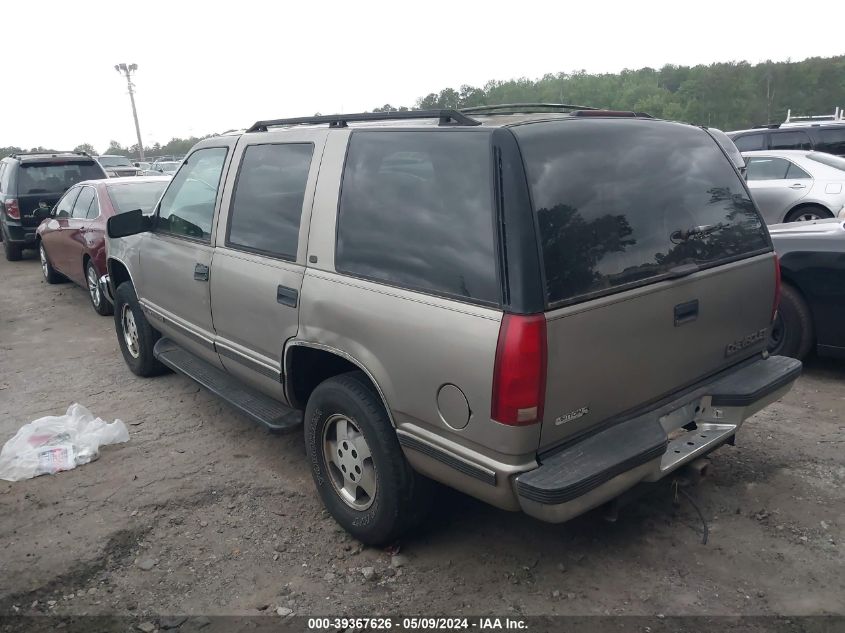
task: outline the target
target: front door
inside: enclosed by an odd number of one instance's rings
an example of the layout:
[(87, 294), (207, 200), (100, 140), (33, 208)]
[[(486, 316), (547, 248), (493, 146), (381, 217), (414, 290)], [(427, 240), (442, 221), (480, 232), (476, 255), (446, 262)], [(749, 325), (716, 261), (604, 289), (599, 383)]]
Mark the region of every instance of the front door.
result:
[(222, 174), (233, 139), (222, 138), (219, 146), (207, 146), (196, 150), (187, 157), (165, 192), (157, 208), (153, 231), (145, 235), (140, 247), (140, 263), (139, 299), (153, 326), (182, 346), (215, 365), (220, 365), (213, 343), (214, 333), (210, 304), (209, 277), (213, 253), (214, 220)]
[(86, 284), (83, 262), (86, 244), (85, 239), (85, 230), (90, 223), (89, 214), (91, 208), (96, 205), (96, 192), (93, 186), (83, 186), (75, 202), (66, 226), (61, 233), (62, 246), (59, 250), (61, 259), (57, 266), (63, 273), (75, 282), (82, 285)]
[(217, 247), (211, 273), (211, 298), (216, 332), (217, 351), (226, 370), (272, 397), (284, 400), (282, 359), (285, 342), (297, 334), (299, 306), (311, 204), (326, 132), (313, 130), (288, 131), (282, 134), (271, 132), (247, 138), (237, 147), (232, 163), (240, 165), (238, 172), (229, 174), (216, 241)]

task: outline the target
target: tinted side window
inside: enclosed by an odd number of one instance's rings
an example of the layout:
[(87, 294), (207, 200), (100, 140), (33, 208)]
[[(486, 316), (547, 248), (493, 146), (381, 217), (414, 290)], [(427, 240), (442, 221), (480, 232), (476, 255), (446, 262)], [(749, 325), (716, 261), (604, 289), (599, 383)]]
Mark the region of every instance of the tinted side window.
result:
[(426, 132), (397, 131), (381, 132), (356, 131), (351, 136), (344, 172), (338, 219), (336, 258), (336, 270), (394, 285), (487, 303), (500, 303), (501, 297), (496, 264), (492, 189), (491, 136), (484, 133), (446, 130)]
[(196, 151), (187, 158), (163, 195), (159, 207), (159, 217), (156, 226), (157, 231), (206, 241), (210, 240), (217, 191), (227, 152), (227, 148), (204, 148)]
[(75, 203), (71, 214), (73, 218), (86, 218), (88, 213), (89, 208), (95, 196), (94, 188), (85, 186), (87, 187), (83, 187)]
[(227, 245), (270, 254), (292, 260), (296, 258), (301, 215), (307, 180), (313, 152), (313, 144), (265, 144), (248, 146), (244, 153), (234, 192), (229, 223)]
[(761, 133), (751, 134), (734, 139), (734, 143), (740, 152), (751, 151), (766, 149), (764, 146), (765, 134)]
[(76, 199), (80, 192), (81, 187), (76, 187), (69, 190), (59, 201), (56, 206), (56, 210), (55, 217), (60, 218), (66, 218), (70, 217)]
[(747, 180), (773, 180), (786, 179), (786, 175), (791, 163), (784, 159), (772, 157), (753, 157), (749, 159), (747, 167)]
[(819, 151), (839, 155), (845, 155), (845, 128), (820, 128), (814, 132), (817, 134), (818, 141), (815, 149)]
[(97, 218), (100, 214), (100, 209), (98, 197), (96, 189), (92, 188), (92, 191), (94, 191), (94, 196), (90, 206), (89, 205), (88, 211), (86, 217), (88, 219), (93, 219)]
[(703, 268), (770, 248), (765, 227), (736, 172), (715, 141), (703, 130), (685, 125), (656, 121), (582, 120), (535, 123), (513, 127), (523, 154), (540, 232), (548, 303), (571, 302), (658, 280), (678, 266), (695, 263)]
[(806, 133), (802, 131), (792, 131), (782, 132), (772, 132), (770, 139), (770, 149), (789, 150), (808, 150), (812, 148), (810, 140)]

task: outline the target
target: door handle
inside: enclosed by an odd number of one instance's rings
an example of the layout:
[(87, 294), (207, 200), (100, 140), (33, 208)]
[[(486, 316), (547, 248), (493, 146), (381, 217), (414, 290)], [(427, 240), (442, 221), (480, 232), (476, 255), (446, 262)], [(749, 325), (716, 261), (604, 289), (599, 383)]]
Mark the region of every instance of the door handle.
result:
[(298, 300), (298, 290), (280, 285), (277, 288), (277, 303), (290, 307), (296, 307)]
[(797, 183), (790, 185), (790, 188), (793, 189), (802, 189), (806, 188), (806, 185), (798, 183)]
[(699, 312), (699, 302), (697, 299), (685, 303), (679, 304), (674, 307), (674, 325), (677, 327), (686, 323), (696, 320)]
[(194, 279), (198, 281), (208, 281), (209, 277), (209, 267), (203, 264), (197, 263), (194, 269)]

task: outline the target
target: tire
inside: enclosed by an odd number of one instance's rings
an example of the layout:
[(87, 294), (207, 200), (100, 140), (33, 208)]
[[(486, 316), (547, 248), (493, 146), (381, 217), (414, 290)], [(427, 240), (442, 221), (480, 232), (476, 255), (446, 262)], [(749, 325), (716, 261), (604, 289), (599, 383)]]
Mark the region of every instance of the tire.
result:
[(4, 239), (3, 242), (4, 252), (6, 260), (11, 261), (18, 261), (22, 259), (22, 249), (21, 245), (12, 243), (8, 239)]
[(57, 284), (65, 281), (64, 276), (59, 273), (53, 268), (43, 242), (39, 241), (38, 245), (39, 255), (42, 271), (45, 281), (49, 284)]
[(818, 205), (806, 205), (792, 210), (787, 214), (784, 221), (786, 222), (809, 221), (821, 219), (825, 219), (834, 217), (832, 213), (827, 209)]
[[(419, 523), (427, 513), (431, 502), (433, 483), (412, 470), (405, 457), (381, 400), (364, 374), (357, 371), (330, 378), (319, 384), (310, 397), (306, 408), (304, 429), (307, 451), (314, 481), (321, 499), (334, 519), (353, 536), (366, 544), (377, 545), (392, 541)], [(341, 488), (344, 484), (355, 491), (355, 498), (344, 497)], [(326, 454), (334, 449), (343, 454), (330, 460)], [(340, 471), (348, 465), (346, 473)], [(344, 423), (347, 432), (342, 434)]]
[(776, 318), (771, 330), (768, 349), (771, 354), (789, 356), (800, 360), (806, 357), (812, 349), (814, 339), (812, 317), (810, 310), (800, 293), (790, 285), (784, 284), (781, 291), (781, 298)]
[[(119, 345), (125, 361), (132, 372), (138, 376), (145, 377), (157, 375), (166, 372), (166, 367), (156, 360), (153, 354), (153, 349), (156, 342), (160, 337), (160, 333), (153, 329), (149, 324), (138, 302), (134, 288), (130, 282), (124, 282), (116, 290), (114, 313), (114, 321)], [(134, 336), (124, 332), (124, 319), (134, 324)], [(131, 348), (127, 338), (133, 342)], [(130, 326), (129, 332), (133, 332)]]
[(86, 263), (85, 268), (85, 273), (86, 285), (93, 309), (101, 316), (107, 316), (113, 314), (113, 308), (110, 302), (101, 293), (99, 287), (99, 276), (94, 265), (92, 260), (89, 259)]

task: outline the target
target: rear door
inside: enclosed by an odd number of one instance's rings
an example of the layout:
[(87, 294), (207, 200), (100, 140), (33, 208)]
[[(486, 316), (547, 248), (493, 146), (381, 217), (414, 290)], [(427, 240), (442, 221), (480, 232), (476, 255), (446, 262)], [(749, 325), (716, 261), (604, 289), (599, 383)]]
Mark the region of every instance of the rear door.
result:
[(787, 159), (771, 156), (753, 156), (748, 158), (746, 177), (750, 191), (761, 213), (768, 224), (782, 223), (789, 209), (793, 208), (810, 191), (812, 184), (812, 177)]
[[(630, 119), (574, 119), (530, 124), (514, 128), (525, 162), (543, 252), (548, 348), (546, 397), (540, 446), (549, 447), (579, 433), (657, 401), (763, 350), (774, 298), (775, 266), (768, 234), (742, 182), (715, 141), (703, 130), (676, 123)], [(753, 334), (753, 342), (737, 352), (731, 344)]]
[(226, 369), (273, 397), (284, 399), (282, 358), (285, 342), (297, 334), (301, 286), (305, 266), (306, 244), (313, 193), (323, 147), (328, 130), (293, 130), (244, 136), (233, 157), (233, 164), (239, 167), (230, 171), (217, 234), (217, 245), (211, 270), (210, 285), (217, 350)]
[(187, 158), (158, 203), (153, 231), (144, 235), (140, 248), (140, 301), (155, 327), (184, 347), (213, 364), (220, 365), (213, 343), (214, 336), (209, 291), (209, 275), (213, 253), (214, 219), (219, 199), (219, 187), (231, 148), (236, 142), (236, 137), (218, 137), (215, 142), (194, 150)]

